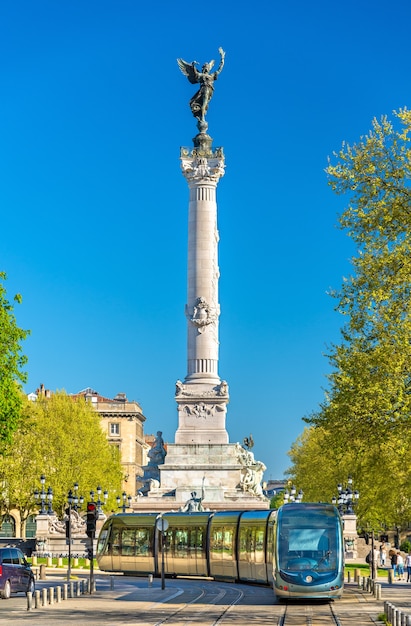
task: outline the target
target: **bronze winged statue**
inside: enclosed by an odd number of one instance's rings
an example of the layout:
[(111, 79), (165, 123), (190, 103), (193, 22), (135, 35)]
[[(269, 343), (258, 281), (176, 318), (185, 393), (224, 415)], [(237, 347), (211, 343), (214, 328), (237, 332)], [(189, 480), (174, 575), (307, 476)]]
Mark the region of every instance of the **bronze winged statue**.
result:
[(205, 116), (214, 91), (214, 82), (218, 77), (222, 70), (224, 65), (225, 53), (221, 47), (219, 48), (220, 58), (220, 63), (218, 68), (215, 72), (211, 72), (215, 62), (214, 60), (204, 64), (201, 71), (196, 68), (197, 62), (188, 63), (181, 58), (177, 59), (178, 66), (183, 74), (188, 77), (191, 84), (200, 83), (200, 88), (191, 99), (189, 104), (194, 117), (201, 123), (205, 123)]

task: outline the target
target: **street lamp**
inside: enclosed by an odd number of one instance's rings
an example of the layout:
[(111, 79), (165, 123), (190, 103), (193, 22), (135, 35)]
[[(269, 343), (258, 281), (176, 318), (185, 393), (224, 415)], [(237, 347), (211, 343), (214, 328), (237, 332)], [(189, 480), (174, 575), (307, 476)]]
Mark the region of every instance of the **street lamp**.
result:
[[(53, 515), (52, 503), (53, 497), (53, 492), (51, 487), (49, 486), (46, 492), (45, 488), (46, 477), (43, 473), (40, 478), (41, 486), (40, 492), (36, 489), (34, 492), (34, 496), (37, 503), (40, 497), (40, 515)], [(48, 504), (46, 509), (46, 503)]]
[(70, 489), (67, 496), (68, 507), (65, 510), (67, 515), (66, 526), (66, 541), (68, 544), (68, 560), (67, 579), (69, 583), (71, 576), (71, 547), (72, 543), (71, 524), (71, 513), (73, 508), (77, 512), (80, 501), (80, 505), (84, 502), (84, 498), (82, 496), (79, 498), (77, 493), (78, 489), (78, 483), (74, 483), (74, 492)]
[(286, 504), (291, 502), (295, 502), (298, 503), (302, 502), (303, 496), (303, 490), (302, 492), (301, 488), (297, 494), (295, 486), (292, 486), (289, 492), (287, 488), (284, 493), (284, 503)]
[[(90, 595), (95, 591), (94, 584), (94, 542), (96, 531), (96, 522), (99, 516), (102, 511), (102, 507), (106, 502), (108, 498), (108, 491), (104, 490), (103, 496), (105, 501), (101, 501), (102, 489), (100, 485), (96, 488), (98, 499), (95, 503), (98, 511), (92, 511), (93, 507), (91, 504), (94, 503), (95, 492), (90, 490), (90, 496), (91, 502), (87, 504), (87, 534), (90, 538), (90, 547), (89, 551), (90, 567)], [(90, 518), (90, 524), (91, 526), (89, 530), (89, 516)]]
[[(132, 496), (127, 496), (125, 490), (122, 494), (122, 499), (123, 503), (121, 506), (121, 497), (118, 495), (116, 498), (118, 508), (121, 508), (124, 514), (127, 508), (131, 508)], [(125, 503), (127, 502), (128, 504)]]
[(332, 503), (338, 506), (339, 514), (346, 515), (354, 515), (354, 509), (358, 502), (359, 498), (359, 493), (357, 490), (353, 491), (352, 488), (353, 484), (353, 480), (350, 475), (347, 480), (347, 485), (345, 488), (340, 482), (337, 486), (338, 494), (338, 499), (334, 496), (332, 499)]
[[(104, 489), (103, 498), (104, 496), (104, 501), (101, 500), (102, 490), (102, 489), (99, 485), (96, 490), (97, 492), (98, 499), (96, 502), (97, 508), (99, 513), (103, 512), (101, 507), (106, 504), (106, 502), (108, 498), (108, 491)], [(92, 502), (94, 502), (95, 493), (94, 491), (90, 491), (90, 497)]]

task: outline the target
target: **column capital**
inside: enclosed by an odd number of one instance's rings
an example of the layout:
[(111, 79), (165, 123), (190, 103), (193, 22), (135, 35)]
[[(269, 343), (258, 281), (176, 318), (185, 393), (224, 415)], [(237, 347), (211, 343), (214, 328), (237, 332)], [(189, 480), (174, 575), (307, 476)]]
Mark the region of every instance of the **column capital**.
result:
[(205, 151), (198, 149), (181, 148), (180, 152), (181, 168), (184, 176), (188, 182), (194, 184), (202, 182), (217, 184), (219, 180), (225, 173), (225, 163), (223, 149), (219, 147), (212, 151)]

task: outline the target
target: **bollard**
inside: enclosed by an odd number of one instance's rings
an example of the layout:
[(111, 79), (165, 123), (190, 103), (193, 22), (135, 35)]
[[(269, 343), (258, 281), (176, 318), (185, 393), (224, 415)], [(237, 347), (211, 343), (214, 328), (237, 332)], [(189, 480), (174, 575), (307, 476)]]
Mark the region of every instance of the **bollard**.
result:
[(41, 564), (40, 567), (40, 580), (46, 580), (46, 566), (45, 564)]
[(40, 595), (40, 590), (35, 590), (34, 598), (35, 600), (35, 608), (40, 608), (41, 604)]
[(393, 571), (394, 570), (390, 569), (388, 571), (388, 582), (389, 584), (393, 584), (394, 579), (393, 576)]
[(110, 576), (110, 590), (114, 590), (114, 577), (112, 576)]
[(37, 564), (37, 557), (38, 556), (34, 555), (32, 557), (32, 566), (36, 566)]
[(63, 600), (67, 600), (68, 598), (68, 584), (66, 583), (64, 584), (63, 585)]
[(43, 588), (41, 591), (42, 599), (42, 606), (47, 606), (47, 588)]
[(72, 580), (69, 584), (69, 597), (72, 598), (74, 597), (74, 583)]
[(398, 621), (398, 613), (399, 613), (398, 609), (394, 608), (393, 607), (392, 616), (392, 626), (398, 626), (399, 622)]
[(49, 604), (52, 605), (54, 604), (54, 596), (55, 590), (54, 592), (54, 587), (50, 587), (49, 590)]
[(375, 596), (377, 600), (381, 600), (382, 598), (382, 587), (381, 583), (379, 583), (375, 585)]
[(347, 582), (348, 584), (351, 583), (351, 571), (348, 571), (347, 576)]
[(407, 615), (406, 618), (406, 626), (411, 626), (411, 615)]
[(62, 590), (61, 586), (57, 586), (56, 589), (56, 601), (57, 603), (61, 603), (62, 597)]
[(148, 586), (151, 587), (152, 587), (153, 580), (153, 576), (154, 575), (150, 574), (148, 576)]
[(356, 568), (354, 574), (354, 578), (355, 582), (359, 582), (357, 581), (359, 580), (361, 576), (360, 572), (362, 571), (358, 568)]
[(32, 592), (27, 592), (27, 609), (28, 611), (32, 610), (32, 604), (33, 596)]
[(76, 595), (78, 598), (81, 594), (81, 592), (80, 581), (77, 581), (76, 585), (75, 589), (76, 587)]

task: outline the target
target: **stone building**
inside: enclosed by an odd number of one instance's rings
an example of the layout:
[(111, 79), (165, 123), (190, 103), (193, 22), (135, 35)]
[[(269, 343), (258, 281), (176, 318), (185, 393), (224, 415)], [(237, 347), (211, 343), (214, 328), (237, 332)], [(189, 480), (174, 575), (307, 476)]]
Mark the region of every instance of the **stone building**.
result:
[(143, 425), (146, 419), (138, 402), (128, 399), (124, 393), (119, 393), (112, 399), (103, 396), (89, 387), (73, 395), (73, 397), (83, 397), (90, 402), (101, 417), (101, 426), (110, 444), (119, 448), (123, 471), (123, 478), (122, 489), (128, 494), (133, 496), (137, 494), (136, 485), (137, 477), (142, 474), (147, 445), (144, 440)]

